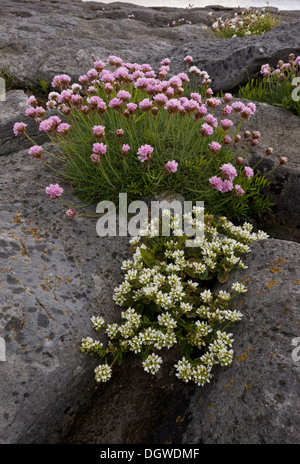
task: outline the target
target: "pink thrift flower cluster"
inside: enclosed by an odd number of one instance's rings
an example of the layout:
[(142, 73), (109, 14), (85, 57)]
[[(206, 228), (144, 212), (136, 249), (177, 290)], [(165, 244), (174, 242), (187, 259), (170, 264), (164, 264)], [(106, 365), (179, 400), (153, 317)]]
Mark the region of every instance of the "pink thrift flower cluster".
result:
[[(187, 72), (170, 75), (171, 63), (170, 58), (164, 58), (156, 72), (148, 63), (125, 62), (120, 56), (110, 55), (105, 62), (93, 58), (93, 66), (78, 78), (78, 83), (71, 83), (70, 75), (62, 74), (55, 76), (52, 82), (53, 90), (49, 93), (46, 109), (39, 106), (36, 98), (32, 96), (27, 100), (26, 116), (35, 119), (39, 126), (40, 131), (48, 133), (51, 139), (61, 144), (80, 143), (82, 147), (90, 145), (90, 150), (87, 154), (87, 160), (102, 172), (117, 150), (122, 168), (127, 166), (132, 159), (148, 164), (158, 151), (152, 140), (153, 129), (160, 117), (169, 124), (170, 134), (173, 121), (183, 117), (202, 144), (202, 154), (215, 163), (229, 152), (235, 152), (235, 162), (221, 164), (219, 175), (211, 176), (208, 182), (211, 188), (223, 193), (230, 192), (236, 196), (245, 195), (244, 187), (254, 175), (251, 166), (243, 166), (243, 160), (239, 155), (240, 143), (257, 146), (260, 136), (260, 131), (244, 132), (244, 138), (235, 132), (234, 125), (239, 127), (256, 113), (256, 105), (252, 102), (244, 103), (233, 98), (232, 94), (228, 92), (222, 97), (218, 98), (214, 96), (209, 75), (197, 67), (192, 56), (186, 55), (183, 61), (187, 66)], [(179, 162), (164, 158), (161, 163), (161, 174), (177, 174)], [(147, 127), (147, 136), (143, 139), (136, 141), (135, 125), (139, 121)], [(58, 184), (51, 184), (45, 191), (52, 198), (58, 198), (63, 191)], [(184, 95), (186, 86), (190, 84), (190, 78), (195, 79), (202, 90), (191, 92), (188, 97)], [(18, 121), (13, 128), (15, 135), (26, 134), (26, 124)], [(29, 150), (29, 154), (37, 158), (42, 158), (42, 147), (34, 146)], [(85, 129), (83, 140), (78, 140), (78, 121), (83, 121)], [(290, 66), (298, 66), (300, 59), (290, 57)], [(280, 72), (289, 68), (282, 63), (280, 67)], [(113, 172), (115, 165), (111, 164), (107, 171)], [(283, 156), (278, 164), (285, 164), (286, 160)], [(268, 73), (269, 68), (266, 64), (262, 72)], [(270, 146), (266, 152), (266, 156), (272, 153)], [(111, 144), (111, 137), (116, 138)]]
[(46, 194), (48, 194), (51, 199), (55, 199), (61, 196), (64, 191), (65, 190), (58, 185), (60, 184), (50, 184), (45, 190)]
[(174, 173), (176, 172), (178, 167), (178, 163), (174, 160), (170, 161), (169, 161), (166, 163), (164, 168), (166, 172), (170, 173)]
[[(220, 168), (222, 173), (222, 177), (214, 176), (209, 179), (210, 186), (215, 189), (222, 193), (225, 193), (233, 191), (236, 196), (242, 196), (245, 192), (241, 186), (242, 185), (236, 184), (234, 186), (234, 180), (237, 178), (238, 174), (236, 167), (231, 163), (224, 163)], [(243, 174), (249, 179), (253, 176), (254, 173), (252, 168), (246, 165), (243, 170)]]
[(152, 156), (154, 148), (147, 144), (146, 145), (142, 145), (138, 150), (138, 159), (142, 162), (149, 161)]

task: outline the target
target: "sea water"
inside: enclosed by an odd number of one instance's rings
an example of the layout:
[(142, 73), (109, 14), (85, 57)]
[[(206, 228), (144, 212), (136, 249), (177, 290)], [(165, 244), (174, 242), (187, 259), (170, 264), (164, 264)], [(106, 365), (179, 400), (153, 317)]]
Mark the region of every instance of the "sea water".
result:
[[(195, 0), (132, 0), (124, 1), (116, 0), (120, 3), (129, 3), (142, 6), (149, 7), (159, 7), (164, 6), (171, 7), (184, 8), (188, 7), (189, 3), (195, 7), (202, 7), (214, 5), (220, 5), (226, 7), (267, 7), (267, 0)], [(269, 6), (275, 7), (281, 10), (300, 10), (300, 0), (269, 0), (268, 2)], [(104, 0), (92, 0), (94, 1), (98, 1), (101, 3), (107, 4), (112, 3), (112, 1)], [(85, 1), (92, 1), (90, 0), (82, 0)]]

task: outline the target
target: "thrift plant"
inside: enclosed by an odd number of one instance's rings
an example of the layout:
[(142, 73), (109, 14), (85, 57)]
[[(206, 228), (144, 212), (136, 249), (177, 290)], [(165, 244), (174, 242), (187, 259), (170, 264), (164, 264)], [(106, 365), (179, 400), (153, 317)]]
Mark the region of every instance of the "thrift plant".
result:
[[(174, 348), (179, 357), (175, 363), (176, 376), (185, 382), (191, 381), (201, 386), (211, 380), (213, 365), (229, 366), (233, 359), (233, 334), (227, 330), (243, 317), (241, 311), (229, 308), (234, 296), (247, 291), (246, 285), (238, 282), (233, 283), (229, 292), (223, 290), (211, 291), (215, 281), (225, 283), (232, 269), (247, 268), (240, 257), (249, 251), (249, 245), (252, 241), (268, 238), (264, 232), (253, 233), (251, 224), (245, 223), (241, 226), (236, 226), (224, 217), (204, 216), (204, 235), (197, 238), (199, 247), (185, 247), (185, 241), (187, 237), (182, 234), (182, 224), (177, 216), (171, 214), (170, 210), (163, 210), (161, 220), (152, 220), (131, 242), (134, 252), (132, 259), (123, 262), (122, 268), (126, 273), (123, 283), (114, 290), (114, 302), (122, 308), (120, 322), (106, 323), (101, 315), (93, 316), (91, 322), (96, 332), (102, 331), (107, 343), (88, 337), (82, 340), (81, 351), (86, 354), (97, 354), (103, 362), (95, 370), (96, 382), (105, 382), (111, 378), (113, 365), (117, 362), (121, 363), (124, 355), (129, 352), (137, 354), (141, 359), (141, 365), (146, 372), (155, 375), (162, 366), (164, 350)], [(171, 236), (165, 237), (157, 233), (163, 220), (168, 220), (172, 231)], [(183, 218), (195, 228), (199, 227), (197, 220), (197, 206)]]
[(220, 17), (215, 20), (212, 11), (210, 14), (212, 22), (212, 28), (213, 34), (221, 38), (245, 37), (255, 35), (261, 35), (280, 24), (279, 16), (271, 13), (269, 8), (264, 8), (260, 10), (253, 10), (251, 7), (241, 12), (241, 14), (235, 13), (233, 18), (224, 18)]
[[(224, 214), (229, 218), (247, 219), (270, 208), (271, 199), (263, 194), (264, 189), (269, 183), (268, 177), (253, 169), (245, 163), (244, 158), (249, 149), (259, 143), (260, 131), (250, 132), (246, 130), (247, 121), (256, 111), (255, 104), (235, 101), (230, 93), (226, 93), (223, 99), (214, 97), (209, 75), (194, 66), (192, 56), (185, 56), (186, 71), (169, 77), (170, 59), (163, 59), (157, 74), (149, 64), (126, 63), (118, 56), (109, 56), (107, 64), (101, 61), (94, 60), (94, 66), (72, 84), (70, 76), (63, 74), (54, 77), (46, 108), (39, 105), (33, 94), (28, 100), (27, 116), (33, 118), (39, 126), (40, 131), (46, 132), (55, 149), (52, 153), (37, 145), (26, 131), (26, 124), (19, 122), (14, 125), (15, 135), (24, 134), (35, 144), (28, 152), (51, 168), (72, 187), (75, 195), (84, 203), (97, 203), (102, 200), (109, 200), (117, 204), (119, 192), (127, 192), (129, 202), (154, 193), (176, 193), (191, 201), (204, 201), (207, 213)], [(191, 86), (192, 80), (197, 80), (199, 86), (196, 92)], [(51, 164), (51, 155), (56, 162), (55, 169)], [(57, 167), (58, 160), (61, 167)]]
[(289, 109), (300, 117), (300, 97), (297, 88), (300, 84), (297, 80), (300, 76), (300, 55), (296, 59), (294, 53), (289, 54), (289, 62), (284, 62), (283, 60), (279, 60), (275, 69), (272, 70), (271, 66), (267, 64), (262, 65), (260, 73), (262, 78), (257, 79), (253, 79), (243, 87), (239, 88), (239, 97), (285, 107)]

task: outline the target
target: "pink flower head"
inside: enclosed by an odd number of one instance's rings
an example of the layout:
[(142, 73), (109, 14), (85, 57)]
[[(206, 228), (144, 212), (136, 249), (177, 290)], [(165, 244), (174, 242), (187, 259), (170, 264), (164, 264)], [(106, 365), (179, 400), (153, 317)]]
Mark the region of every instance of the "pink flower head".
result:
[(118, 138), (122, 138), (123, 137), (125, 133), (123, 129), (117, 129), (116, 131), (116, 135)]
[(254, 139), (258, 139), (262, 136), (261, 135), (260, 131), (253, 131), (252, 134), (252, 138)]
[(45, 190), (46, 194), (48, 194), (51, 199), (54, 199), (60, 197), (64, 191), (65, 190), (58, 185), (59, 184), (50, 184)]
[(182, 87), (182, 81), (178, 76), (174, 76), (170, 78), (168, 82), (170, 87), (174, 88), (175, 89), (180, 88), (178, 87)]
[(63, 123), (59, 124), (57, 128), (57, 132), (63, 135), (68, 135), (70, 130), (70, 126), (71, 127), (68, 123)]
[(52, 83), (52, 87), (57, 87), (68, 86), (71, 80), (70, 76), (69, 76), (65, 74), (61, 74), (63, 75), (58, 75), (53, 78)]
[(209, 179), (210, 186), (211, 185), (214, 189), (221, 191), (223, 187), (223, 182), (221, 178), (216, 176), (214, 176)]
[(13, 127), (13, 131), (15, 135), (16, 136), (26, 132), (26, 130), (27, 124), (26, 124), (22, 122), (16, 122)]
[(136, 112), (137, 108), (137, 104), (133, 103), (128, 103), (127, 105), (128, 111), (129, 109), (130, 114), (134, 114)]
[(34, 96), (30, 96), (27, 101), (27, 105), (28, 105), (35, 108), (37, 105), (37, 101), (35, 97)]
[(87, 101), (92, 109), (96, 109), (101, 102), (103, 102), (103, 99), (98, 96), (91, 96), (93, 97), (89, 97)]
[(146, 98), (140, 102), (139, 107), (141, 110), (147, 112), (145, 111), (150, 111), (153, 105), (152, 101), (151, 101), (147, 98)]
[(188, 82), (189, 82), (189, 78), (187, 74), (185, 73), (180, 73), (176, 76), (179, 78), (180, 78), (183, 83)]
[(200, 119), (204, 117), (207, 113), (207, 108), (203, 105), (202, 105), (198, 107), (196, 111), (195, 116), (198, 119)]
[(148, 85), (148, 79), (144, 77), (141, 77), (137, 79), (134, 85), (134, 87), (139, 89), (143, 90), (147, 89)]
[(139, 156), (137, 157), (139, 158), (141, 162), (148, 161), (152, 156), (154, 148), (147, 144), (146, 145), (142, 145), (138, 150), (138, 152), (137, 152)]
[(165, 105), (168, 100), (167, 96), (165, 94), (161, 93), (157, 94), (157, 95), (153, 97), (153, 99), (158, 106), (162, 106)]
[(232, 104), (232, 108), (233, 108), (235, 112), (240, 112), (244, 110), (245, 106), (242, 102), (235, 102)]
[(25, 113), (25, 115), (29, 117), (34, 118), (36, 117), (36, 109), (33, 107), (28, 107), (30, 108), (26, 108)]
[(250, 107), (245, 106), (245, 108), (240, 112), (242, 113), (240, 113), (243, 119), (247, 119), (251, 117), (253, 113), (253, 112)]
[(131, 148), (130, 145), (126, 144), (123, 144), (122, 149), (122, 154), (126, 154), (130, 149)]
[(233, 184), (231, 180), (226, 179), (223, 181), (223, 185), (221, 191), (223, 193), (227, 193), (227, 192), (232, 190), (233, 188)]
[(254, 172), (253, 174), (253, 169), (251, 167), (247, 166), (245, 166), (244, 169), (244, 175), (249, 179), (253, 176)]
[(165, 164), (164, 168), (166, 172), (170, 173), (174, 173), (176, 172), (178, 167), (178, 163), (174, 160), (170, 161), (169, 161)]
[(168, 87), (165, 92), (166, 96), (170, 98), (173, 96), (174, 96), (174, 88), (170, 87)]
[(234, 187), (234, 189), (236, 196), (241, 196), (245, 194), (245, 192), (239, 184), (236, 184)]
[(115, 80), (115, 78), (113, 74), (108, 71), (104, 70), (101, 74), (101, 80), (106, 83), (110, 83), (112, 84)]
[(162, 65), (167, 66), (169, 65), (171, 61), (170, 60), (169, 58), (166, 58), (162, 60), (161, 63)]
[(65, 215), (66, 213), (66, 216), (70, 218), (71, 219), (72, 219), (76, 216), (77, 212), (72, 208), (70, 208), (66, 211)]
[(210, 125), (206, 123), (204, 123), (201, 128), (201, 133), (203, 137), (212, 135), (213, 133), (213, 127)]
[(225, 135), (223, 141), (224, 145), (229, 145), (232, 141), (232, 139), (229, 135)]
[(117, 97), (118, 98), (122, 100), (122, 101), (126, 101), (130, 100), (130, 99), (132, 95), (128, 92), (124, 90), (122, 90), (118, 92)]
[(105, 137), (105, 126), (98, 125), (93, 127), (93, 134), (95, 138), (99, 138), (100, 139)]
[(177, 99), (169, 99), (165, 105), (165, 109), (167, 109), (170, 114), (178, 113), (180, 109), (180, 101)]
[(227, 105), (223, 108), (222, 114), (225, 116), (229, 116), (231, 113), (233, 108), (231, 107), (233, 106)]
[(217, 142), (216, 143), (215, 141), (210, 144), (209, 145), (210, 151), (215, 154), (219, 152), (221, 150), (222, 146), (222, 145)]
[(113, 92), (114, 89), (112, 85), (110, 85), (112, 84), (108, 82), (106, 83), (105, 84), (104, 89), (107, 95), (108, 95)]
[(192, 94), (190, 95), (192, 99), (196, 101), (200, 104), (202, 100), (202, 98), (200, 94), (195, 92), (192, 92), (194, 93), (190, 93)]
[(102, 143), (94, 143), (93, 146), (93, 153), (100, 154), (105, 154), (107, 149), (107, 145), (105, 145)]
[(89, 83), (89, 79), (87, 75), (84, 75), (80, 76), (78, 80), (79, 80), (79, 82), (83, 85), (88, 85)]
[(93, 164), (97, 164), (98, 165), (101, 161), (101, 154), (97, 153), (94, 153), (90, 155), (90, 159)]
[(221, 119), (221, 124), (223, 129), (225, 130), (229, 130), (232, 127), (233, 123), (230, 119), (223, 119), (222, 121)]
[(286, 164), (288, 162), (288, 158), (286, 157), (280, 157), (279, 163), (281, 164), (279, 165), (283, 165)]
[(193, 57), (189, 55), (187, 55), (184, 59), (184, 61), (188, 64), (192, 62), (193, 62)]
[(205, 118), (205, 122), (213, 127), (217, 127), (218, 126), (218, 122), (217, 118), (215, 118), (212, 114), (208, 114)]
[(129, 72), (127, 68), (121, 66), (114, 71), (113, 76), (115, 79), (120, 80), (118, 81), (125, 80), (128, 76)]
[(41, 146), (35, 145), (28, 150), (28, 153), (32, 156), (36, 158), (40, 158), (42, 154), (43, 150), (43, 148)]
[(43, 118), (45, 116), (46, 112), (44, 108), (39, 106), (38, 105), (35, 109), (35, 113), (36, 117), (41, 118)]
[(95, 61), (94, 64), (94, 68), (99, 72), (101, 72), (105, 67), (105, 63), (99, 60), (97, 61)]
[(236, 176), (237, 176), (237, 172), (235, 168), (231, 163), (226, 163), (228, 164), (223, 164), (220, 168), (222, 171), (223, 175), (229, 179), (231, 181), (233, 181)]
[(123, 102), (122, 100), (116, 97), (112, 99), (109, 103), (109, 107), (114, 109), (118, 109), (119, 108), (122, 106)]
[(88, 78), (92, 81), (96, 80), (98, 77), (98, 71), (96, 69), (92, 68), (93, 69), (90, 69), (87, 73)]
[(111, 54), (108, 58), (108, 63), (113, 66), (121, 66), (123, 65), (123, 61), (120, 57), (112, 55)]
[(231, 102), (233, 98), (232, 94), (230, 93), (225, 93), (224, 98), (224, 102), (227, 103)]
[(206, 102), (207, 106), (211, 108), (215, 108), (219, 106), (220, 106), (221, 102), (221, 100), (213, 97), (212, 98), (208, 98)]
[(251, 102), (248, 102), (246, 106), (250, 108), (252, 112), (252, 114), (254, 114), (256, 110), (256, 106), (255, 103)]

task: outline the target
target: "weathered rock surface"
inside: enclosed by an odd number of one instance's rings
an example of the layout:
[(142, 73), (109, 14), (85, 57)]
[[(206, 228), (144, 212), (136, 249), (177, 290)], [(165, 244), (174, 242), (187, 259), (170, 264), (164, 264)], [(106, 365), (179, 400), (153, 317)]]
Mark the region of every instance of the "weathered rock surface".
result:
[[(68, 73), (75, 80), (92, 66), (92, 55), (105, 61), (110, 54), (117, 54), (127, 61), (149, 62), (156, 70), (162, 58), (168, 57), (172, 59), (171, 72), (183, 71), (183, 59), (188, 53), (194, 57), (194, 64), (208, 72), (212, 79), (216, 90), (229, 90), (244, 81), (265, 62), (276, 63), (279, 58), (286, 59), (291, 51), (300, 55), (299, 12), (285, 12), (282, 16), (282, 24), (262, 36), (253, 36), (248, 38), (218, 39), (202, 27), (209, 25), (208, 13), (214, 8), (194, 8), (190, 10), (175, 8), (147, 8), (129, 4), (115, 3), (107, 4), (64, 0), (59, 2), (43, 1), (22, 1), (3, 0), (0, 15), (0, 67), (8, 67), (20, 82), (35, 83), (41, 78), (51, 81), (53, 76), (58, 73)], [(193, 23), (175, 27), (167, 27), (167, 23), (183, 17)], [(224, 13), (232, 15), (236, 9), (228, 9), (220, 10), (216, 7), (217, 16)], [(134, 13), (134, 19), (127, 18)]]
[[(236, 359), (231, 369), (216, 369), (213, 383), (201, 389), (179, 382), (174, 375), (172, 352), (166, 356), (165, 369), (155, 378), (145, 373), (134, 356), (126, 358), (124, 365), (117, 369), (111, 382), (96, 389), (93, 370), (97, 363), (97, 359), (83, 356), (79, 351), (81, 338), (95, 335), (90, 325), (90, 316), (100, 313), (111, 321), (119, 317), (119, 311), (112, 303), (113, 288), (121, 281), (120, 264), (129, 254), (127, 238), (97, 237), (95, 220), (77, 216), (73, 221), (66, 218), (59, 200), (50, 200), (44, 193), (45, 187), (59, 178), (37, 160), (27, 155), (27, 138), (13, 136), (13, 122), (21, 120), (29, 124), (29, 132), (39, 144), (45, 141), (44, 135), (39, 133), (35, 124), (24, 117), (27, 95), (21, 90), (7, 92), (6, 102), (0, 102), (0, 155), (0, 169), (3, 174), (0, 189), (0, 305), (0, 392), (0, 443), (196, 443), (297, 443), (299, 427), (299, 358), (296, 344), (299, 337), (299, 313), (296, 300), (299, 290), (299, 244), (286, 241), (270, 240), (255, 244), (246, 260), (249, 291), (240, 304), (245, 317), (235, 330)], [(210, 8), (187, 10), (164, 8), (143, 8), (128, 4), (105, 4), (95, 3), (3, 0), (0, 13), (0, 68), (9, 66), (21, 83), (36, 82), (39, 77), (51, 81), (54, 74), (67, 72), (75, 79), (92, 66), (91, 55), (104, 60), (111, 54), (117, 54), (129, 61), (150, 62), (155, 68), (166, 55), (172, 59), (172, 72), (182, 71), (182, 59), (187, 54), (192, 54), (196, 65), (209, 72), (217, 89), (229, 90), (245, 78), (244, 68), (250, 73), (258, 70), (261, 64), (286, 58), (291, 51), (300, 54), (299, 26), (293, 23), (300, 15), (297, 11), (284, 15), (284, 24), (264, 36), (226, 41), (213, 38), (202, 27), (207, 24)], [(284, 109), (258, 103), (256, 114), (246, 126), (262, 132), (259, 146), (249, 152), (249, 163), (253, 165), (269, 145), (274, 148), (274, 154), (260, 166), (272, 167), (278, 156), (287, 156), (290, 161), (273, 175), (276, 206), (273, 215), (260, 227), (285, 238), (299, 239), (299, 161), (296, 141), (299, 137), (299, 119)], [(194, 24), (168, 28), (167, 23), (183, 16)], [(233, 274), (228, 283), (245, 278), (245, 271)], [(66, 184), (64, 198), (68, 202), (75, 202)], [(126, 18), (130, 14), (136, 15), (134, 20)]]
[[(259, 145), (250, 148), (243, 157), (252, 167), (256, 166), (264, 175), (273, 170), (269, 177), (271, 181), (266, 193), (270, 194), (274, 204), (271, 211), (263, 215), (262, 220), (258, 219), (258, 226), (266, 231), (273, 237), (285, 240), (293, 240), (300, 241), (300, 208), (298, 199), (300, 195), (300, 167), (299, 150), (296, 141), (300, 136), (300, 118), (284, 108), (256, 102), (256, 112), (250, 119), (245, 122), (240, 132), (242, 136), (243, 129), (251, 131), (260, 131)], [(278, 167), (280, 157), (287, 157), (288, 163)], [(274, 153), (266, 157), (265, 154), (268, 147), (274, 148)], [(241, 151), (247, 145), (243, 143)], [(241, 100), (246, 104), (249, 100)]]
[[(128, 252), (128, 238), (115, 239), (96, 236), (95, 219), (81, 217), (69, 222), (64, 213), (64, 209), (58, 201), (51, 201), (43, 191), (53, 180), (53, 173), (27, 154), (27, 150), (0, 159), (3, 176), (0, 188), (1, 208), (0, 218), (1, 228), (0, 236), (1, 244), (0, 252), (1, 262), (0, 299), (1, 303), (0, 336), (6, 342), (6, 361), (1, 362), (0, 390), (1, 394), (0, 408), (1, 412), (0, 443), (44, 442), (51, 430), (64, 429), (64, 420), (68, 421), (80, 403), (84, 402), (93, 386), (93, 364), (79, 352), (81, 338), (92, 334), (89, 318), (103, 310), (108, 318), (114, 317), (114, 306), (112, 300), (113, 289), (120, 276), (120, 264)], [(66, 189), (65, 200), (71, 199)]]
[(20, 138), (16, 137), (13, 132), (13, 123), (22, 121), (27, 124), (27, 130), (29, 135), (35, 139), (37, 143), (42, 144), (47, 139), (44, 133), (40, 132), (36, 123), (32, 118), (27, 117), (24, 115), (27, 104), (26, 104), (28, 97), (23, 90), (12, 90), (7, 92), (5, 101), (0, 101), (0, 119), (1, 123), (0, 128), (0, 156), (3, 155), (11, 154), (23, 148), (30, 147), (33, 143), (24, 137), (20, 145)]
[(300, 266), (300, 244), (277, 240), (263, 240), (251, 245), (251, 252), (243, 259), (249, 269), (232, 273), (228, 281), (222, 288), (229, 290), (233, 282), (242, 281), (248, 286), (248, 292), (237, 299), (235, 305), (243, 314), (243, 318), (233, 329), (235, 358), (231, 367), (216, 369), (214, 378), (211, 383), (195, 391), (185, 412), (180, 411), (181, 419), (179, 425), (174, 419), (179, 413), (176, 408), (160, 429), (156, 443), (170, 442), (176, 436), (176, 443), (195, 444), (299, 444), (300, 408), (299, 398), (300, 390), (300, 338), (299, 333), (300, 317), (299, 308), (300, 286), (299, 272)]

